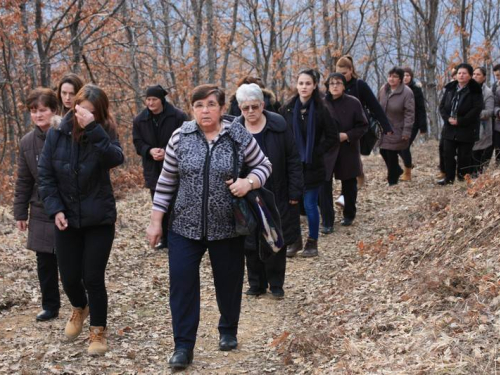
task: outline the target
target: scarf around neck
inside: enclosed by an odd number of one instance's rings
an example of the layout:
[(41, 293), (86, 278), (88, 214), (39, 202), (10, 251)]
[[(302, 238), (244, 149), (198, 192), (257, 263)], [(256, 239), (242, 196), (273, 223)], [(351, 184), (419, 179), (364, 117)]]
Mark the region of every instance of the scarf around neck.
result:
[[(312, 164), (312, 156), (314, 145), (316, 125), (315, 122), (315, 109), (314, 100), (311, 98), (308, 102), (303, 105), (302, 104), (299, 97), (296, 98), (293, 113), (293, 130), (300, 157), (302, 162), (308, 164)], [(305, 141), (302, 135), (300, 124), (301, 109), (305, 108), (309, 109), (306, 127), (307, 131)]]

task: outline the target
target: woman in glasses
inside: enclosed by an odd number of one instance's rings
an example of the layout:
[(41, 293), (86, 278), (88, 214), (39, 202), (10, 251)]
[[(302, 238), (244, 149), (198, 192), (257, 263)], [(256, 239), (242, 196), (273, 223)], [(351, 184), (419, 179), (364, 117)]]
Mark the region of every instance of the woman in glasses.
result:
[[(271, 164), (252, 136), (237, 120), (230, 121), (222, 117), (225, 111), (225, 92), (215, 85), (200, 85), (194, 89), (191, 95), (191, 103), (194, 120), (185, 123), (174, 132), (167, 145), (164, 165), (156, 187), (150, 224), (147, 230), (147, 236), (151, 247), (155, 246), (162, 234), (162, 218), (172, 205), (171, 225), (169, 229), (168, 246), (170, 278), (170, 304), (175, 345), (175, 350), (168, 364), (175, 369), (187, 368), (192, 361), (200, 315), (200, 290), (199, 267), (203, 256), (208, 249), (213, 274), (218, 306), (221, 314), (218, 327), (220, 336), (219, 350), (230, 351), (238, 346), (237, 336), (244, 272), (244, 237), (237, 235), (232, 207), (232, 196), (243, 197), (251, 190), (264, 185), (271, 172)], [(247, 169), (249, 173), (233, 182), (233, 145), (237, 145), (239, 170)]]
[(280, 299), (284, 297), (283, 287), (285, 278), (286, 260), (286, 246), (295, 242), (300, 234), (300, 213), (298, 203), (302, 195), (303, 186), (302, 167), (295, 143), (292, 130), (281, 115), (265, 110), (265, 100), (263, 90), (256, 84), (243, 84), (238, 88), (236, 95), (242, 115), (239, 120), (252, 135), (255, 139), (264, 153), (269, 159), (273, 166), (273, 172), (265, 186), (274, 193), (277, 207), (280, 213), (285, 245), (278, 253), (264, 263), (259, 257), (257, 246), (252, 236), (248, 236), (245, 243), (249, 288), (245, 294), (258, 296), (265, 293), (269, 286), (273, 298)]

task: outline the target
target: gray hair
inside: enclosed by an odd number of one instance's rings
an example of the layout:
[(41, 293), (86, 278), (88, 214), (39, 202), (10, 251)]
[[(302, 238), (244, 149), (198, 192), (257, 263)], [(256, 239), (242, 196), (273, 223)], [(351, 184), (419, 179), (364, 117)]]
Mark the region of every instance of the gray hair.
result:
[(236, 98), (239, 105), (247, 101), (258, 100), (256, 101), (264, 102), (264, 96), (261, 88), (255, 82), (250, 84), (244, 84), (239, 87), (236, 92)]

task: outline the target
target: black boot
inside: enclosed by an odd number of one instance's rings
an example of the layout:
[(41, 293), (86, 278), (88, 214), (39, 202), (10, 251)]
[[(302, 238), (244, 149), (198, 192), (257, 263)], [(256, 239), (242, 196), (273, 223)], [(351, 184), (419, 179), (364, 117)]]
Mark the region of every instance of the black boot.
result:
[(287, 257), (294, 257), (297, 253), (303, 249), (302, 236), (300, 235), (295, 242), (287, 247), (286, 254)]
[(318, 256), (318, 251), (317, 242), (318, 240), (310, 238), (308, 238), (303, 252), (301, 257), (313, 257)]
[(219, 345), (219, 349), (222, 351), (230, 351), (237, 348), (238, 343), (235, 335), (227, 334), (221, 334), (220, 337)]

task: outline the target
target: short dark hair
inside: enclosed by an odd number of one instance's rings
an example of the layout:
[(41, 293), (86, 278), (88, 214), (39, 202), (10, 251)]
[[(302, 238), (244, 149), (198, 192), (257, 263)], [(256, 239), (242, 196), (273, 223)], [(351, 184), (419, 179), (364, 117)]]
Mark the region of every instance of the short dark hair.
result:
[(494, 71), (499, 71), (500, 69), (500, 63), (493, 66), (493, 71), (496, 72)]
[(404, 70), (402, 68), (398, 67), (393, 67), (388, 73), (389, 76), (394, 74), (399, 76), (401, 82), (403, 82), (404, 76)]
[(225, 92), (220, 88), (216, 85), (210, 84), (204, 84), (198, 86), (194, 88), (191, 94), (190, 103), (192, 106), (196, 101), (205, 99), (209, 96), (213, 94), (216, 96), (218, 104), (222, 107), (225, 103)]
[(343, 74), (334, 72), (335, 73), (330, 73), (326, 81), (325, 82), (325, 86), (328, 91), (329, 89), (330, 82), (332, 79), (341, 80), (344, 86), (345, 87), (347, 83), (344, 75)]
[(473, 74), (473, 68), (470, 64), (464, 63), (462, 63), (456, 66), (457, 74), (459, 70), (462, 69), (466, 69), (471, 77)]
[(414, 74), (413, 70), (409, 67), (404, 67), (403, 69), (405, 73), (408, 73), (410, 75), (411, 79), (414, 79)]
[(238, 81), (237, 86), (239, 87), (244, 84), (249, 84), (254, 83), (258, 85), (262, 88), (261, 89), (265, 88), (265, 86), (262, 81), (262, 78), (257, 76), (254, 76), (248, 75), (243, 77)]
[(28, 110), (35, 109), (40, 105), (50, 108), (53, 112), (57, 112), (58, 108), (58, 102), (56, 93), (52, 90), (48, 88), (39, 87), (30, 92), (26, 101), (26, 106)]

